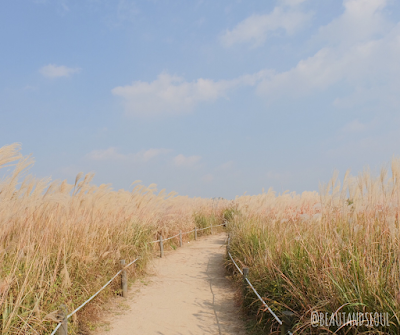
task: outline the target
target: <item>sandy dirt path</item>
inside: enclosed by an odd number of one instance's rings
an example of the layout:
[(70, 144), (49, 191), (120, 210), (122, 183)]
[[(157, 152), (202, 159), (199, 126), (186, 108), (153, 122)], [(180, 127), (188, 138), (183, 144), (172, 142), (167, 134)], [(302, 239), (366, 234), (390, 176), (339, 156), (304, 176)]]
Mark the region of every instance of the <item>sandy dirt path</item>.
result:
[(220, 234), (211, 236), (203, 237), (197, 241), (191, 241), (175, 251), (168, 251), (162, 259), (155, 259), (150, 265), (150, 275), (148, 284), (138, 283), (133, 286), (128, 295), (126, 302), (129, 307), (122, 315), (114, 315), (108, 318), (110, 330), (98, 333), (102, 335), (131, 335), (135, 334), (146, 335), (179, 335), (203, 335), (207, 334), (224, 335), (230, 334), (241, 335), (246, 335), (242, 321), (239, 308), (234, 303), (234, 291), (230, 282), (225, 276), (223, 261), (225, 253), (226, 234)]

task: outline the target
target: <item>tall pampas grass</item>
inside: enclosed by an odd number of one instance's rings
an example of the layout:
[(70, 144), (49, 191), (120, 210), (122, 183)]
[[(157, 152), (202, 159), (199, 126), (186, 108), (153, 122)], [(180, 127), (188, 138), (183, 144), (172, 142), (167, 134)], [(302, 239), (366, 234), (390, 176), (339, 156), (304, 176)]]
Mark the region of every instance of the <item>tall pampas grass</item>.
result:
[[(232, 235), (231, 251), (239, 263), (250, 268), (250, 278), (257, 290), (281, 317), (284, 310), (292, 310), (296, 316), (296, 333), (331, 334), (338, 329), (334, 327), (316, 328), (310, 324), (312, 311), (332, 313), (339, 312), (367, 312), (390, 313), (390, 327), (344, 327), (337, 334), (396, 334), (400, 332), (399, 312), (400, 280), (400, 244), (399, 222), (400, 200), (400, 159), (392, 159), (391, 174), (383, 167), (378, 177), (374, 177), (367, 168), (355, 178), (347, 172), (341, 184), (338, 178), (338, 173), (334, 174), (330, 182), (321, 186), (320, 192), (288, 193), (277, 196), (272, 190), (261, 195), (237, 197), (235, 203), (236, 213), (229, 224)], [(244, 297), (244, 304), (258, 321), (257, 332), (272, 333), (280, 329), (268, 312), (260, 313), (257, 299), (250, 294)]]
[[(140, 254), (140, 260), (128, 270), (132, 279), (142, 271), (153, 252), (153, 246), (150, 241), (158, 238), (158, 234), (169, 236), (178, 232), (191, 230), (196, 223), (194, 213), (202, 213), (206, 216), (213, 216), (216, 212), (211, 199), (196, 199), (178, 196), (174, 193), (166, 194), (164, 190), (158, 192), (154, 184), (147, 187), (137, 183), (131, 191), (115, 191), (108, 185), (92, 185), (93, 174), (78, 174), (73, 185), (63, 181), (51, 181), (47, 179), (38, 179), (28, 174), (28, 169), (33, 163), (33, 158), (21, 156), (20, 145), (14, 144), (0, 148), (0, 168), (8, 169), (0, 181), (0, 334), (48, 334), (56, 324), (56, 313), (61, 303), (67, 304), (70, 312), (94, 293), (118, 271), (120, 259), (133, 260)], [(117, 280), (97, 298), (75, 316), (70, 327), (71, 335), (84, 328), (91, 312), (108, 297), (120, 291)]]

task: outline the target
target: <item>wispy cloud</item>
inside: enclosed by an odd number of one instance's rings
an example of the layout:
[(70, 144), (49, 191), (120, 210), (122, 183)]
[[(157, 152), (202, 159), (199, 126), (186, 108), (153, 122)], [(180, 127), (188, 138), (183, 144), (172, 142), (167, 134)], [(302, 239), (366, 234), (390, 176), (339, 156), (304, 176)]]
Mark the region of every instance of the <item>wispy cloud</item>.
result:
[(196, 165), (201, 159), (201, 157), (199, 156), (194, 155), (192, 156), (184, 156), (183, 154), (179, 154), (173, 158), (173, 162), (175, 166), (180, 167), (192, 167)]
[(43, 66), (39, 71), (43, 76), (49, 78), (68, 77), (75, 73), (78, 73), (82, 70), (79, 68), (72, 68), (61, 65), (62, 66), (58, 66), (54, 64), (48, 64), (50, 65)]
[(115, 147), (110, 147), (110, 148), (102, 150), (94, 150), (87, 154), (86, 157), (87, 158), (91, 160), (101, 161), (106, 160), (123, 160), (129, 158), (129, 155), (119, 153), (117, 148)]
[[(259, 46), (263, 44), (267, 38), (273, 34), (277, 34), (283, 30), (287, 35), (291, 35), (303, 28), (307, 22), (311, 19), (312, 14), (303, 12), (298, 9), (285, 8), (277, 5), (271, 13), (262, 15), (258, 14), (254, 14), (244, 20), (231, 30), (227, 30), (219, 37), (224, 46), (229, 47), (235, 44), (244, 43), (251, 43), (255, 46)], [(285, 1), (286, 4), (293, 5), (303, 1), (291, 1)]]
[(279, 2), (285, 5), (292, 6), (297, 6), (307, 1), (310, 1), (308, 0), (280, 0)]
[(139, 162), (147, 162), (161, 155), (167, 154), (172, 151), (170, 149), (160, 148), (153, 148), (135, 153), (128, 153), (126, 154), (120, 153), (119, 149), (115, 147), (110, 147), (110, 148), (99, 150), (94, 150), (87, 154), (86, 157), (87, 159), (96, 161), (119, 160), (127, 160)]
[(111, 92), (116, 96), (122, 97), (125, 106), (125, 110), (128, 115), (134, 115), (149, 116), (165, 114), (181, 114), (191, 112), (197, 103), (213, 101), (225, 95), (226, 91), (233, 85), (228, 81), (221, 81), (217, 82), (212, 80), (200, 78), (192, 82), (187, 82), (181, 77), (170, 75), (164, 72), (159, 75), (157, 79), (152, 82), (135, 81), (131, 85), (115, 87)]
[(356, 43), (365, 42), (381, 37), (389, 31), (393, 25), (387, 18), (383, 10), (387, 5), (388, 0), (344, 0), (343, 5), (345, 9), (342, 15), (339, 16), (326, 25), (321, 27), (314, 39), (324, 44), (346, 47), (352, 46)]
[(400, 23), (394, 24), (384, 17), (385, 0), (344, 0), (345, 10), (343, 14), (319, 30), (318, 35), (313, 39), (317, 43), (321, 43), (322, 47), (313, 55), (298, 62), (296, 66), (289, 70), (266, 77), (259, 84), (257, 90), (260, 95), (273, 99), (286, 96), (295, 97), (312, 95), (329, 89), (339, 84), (348, 88), (346, 94), (335, 98), (332, 102), (337, 106), (349, 107), (365, 103), (369, 101), (380, 101), (385, 105), (390, 104), (394, 106), (399, 103), (399, 96), (397, 92), (400, 88), (400, 67), (398, 61), (400, 57), (400, 48), (398, 42), (400, 38)]
[(341, 132), (346, 133), (356, 133), (361, 132), (366, 130), (371, 126), (368, 124), (360, 122), (358, 119), (356, 119), (346, 124), (342, 127)]
[(267, 70), (263, 70), (254, 74), (241, 76), (231, 80), (224, 80), (216, 81), (209, 79), (200, 78), (191, 82), (185, 81), (183, 77), (174, 76), (164, 72), (159, 75), (156, 80), (151, 82), (135, 81), (130, 85), (117, 87), (112, 90), (112, 94), (121, 98), (125, 108), (125, 113), (130, 116), (161, 116), (185, 114), (191, 112), (199, 104), (205, 102), (212, 102), (222, 97), (228, 98), (231, 90), (241, 86), (250, 86), (255, 85), (261, 80), (267, 76), (271, 75), (271, 71)]
[(135, 156), (141, 160), (146, 162), (158, 156), (167, 154), (172, 151), (169, 149), (160, 148), (156, 149), (152, 148), (154, 149), (150, 149), (142, 151), (136, 154)]
[(216, 167), (216, 170), (219, 171), (224, 171), (232, 169), (234, 165), (234, 162), (232, 161), (228, 161)]

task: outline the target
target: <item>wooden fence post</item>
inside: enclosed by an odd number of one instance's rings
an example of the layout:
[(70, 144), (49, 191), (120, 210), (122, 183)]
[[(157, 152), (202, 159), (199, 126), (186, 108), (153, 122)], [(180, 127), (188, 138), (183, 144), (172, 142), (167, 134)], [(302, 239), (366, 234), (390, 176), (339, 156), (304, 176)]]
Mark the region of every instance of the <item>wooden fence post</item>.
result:
[(124, 270), (125, 264), (125, 260), (120, 260), (120, 264), (122, 269), (121, 276), (121, 281), (122, 295), (125, 299), (127, 296), (127, 273), (125, 268)]
[(67, 320), (68, 311), (67, 307), (65, 304), (61, 304), (59, 308), (58, 316), (61, 322), (62, 323), (60, 327), (57, 331), (57, 335), (68, 335), (68, 318)]
[(243, 278), (244, 286), (248, 287), (247, 286), (247, 282), (246, 280), (248, 276), (249, 270), (249, 268), (245, 267), (244, 267), (242, 271), (243, 271)]
[(195, 236), (195, 240), (197, 240), (197, 228), (196, 226), (194, 230)]
[(182, 230), (179, 230), (179, 246), (182, 247)]
[(294, 313), (290, 311), (283, 311), (283, 316), (281, 330), (281, 335), (285, 335), (292, 334), (291, 331), (293, 325), (293, 321)]
[(210, 227), (211, 235), (213, 232), (213, 228), (212, 223), (211, 221)]
[(160, 236), (160, 258), (164, 257), (163, 256), (163, 239), (161, 234)]

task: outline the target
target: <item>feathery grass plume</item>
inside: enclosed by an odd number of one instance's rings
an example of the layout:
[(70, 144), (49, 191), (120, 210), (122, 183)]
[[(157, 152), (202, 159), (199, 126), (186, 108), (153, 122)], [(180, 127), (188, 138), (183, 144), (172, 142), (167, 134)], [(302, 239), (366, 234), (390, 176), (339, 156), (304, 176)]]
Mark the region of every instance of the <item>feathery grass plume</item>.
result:
[[(330, 182), (320, 187), (320, 193), (304, 192), (300, 195), (293, 193), (286, 193), (277, 196), (273, 193), (236, 197), (235, 204), (238, 213), (231, 218), (228, 226), (231, 233), (231, 252), (240, 265), (250, 267), (249, 278), (257, 290), (273, 310), (281, 317), (284, 310), (292, 310), (296, 316), (295, 333), (320, 334), (323, 329), (311, 326), (311, 312), (316, 311), (324, 313), (348, 313), (367, 312), (390, 313), (390, 327), (345, 327), (336, 334), (396, 334), (400, 332), (399, 312), (400, 272), (399, 250), (400, 246), (399, 226), (400, 182), (400, 159), (392, 159), (392, 177), (388, 177), (387, 170), (383, 167), (378, 177), (374, 177), (368, 168), (358, 176), (353, 178), (347, 171), (341, 187), (336, 172)], [(248, 312), (258, 321), (253, 325), (258, 333), (279, 331), (279, 326), (268, 312), (260, 313), (260, 305), (255, 295), (249, 294), (242, 299)], [(333, 333), (338, 329), (332, 326), (325, 329), (325, 333)], [(238, 283), (243, 279), (237, 277)]]
[[(193, 213), (200, 213), (208, 218), (222, 217), (223, 207), (213, 208), (211, 199), (190, 198), (179, 196), (172, 192), (167, 195), (163, 191), (156, 195), (156, 185), (136, 185), (131, 192), (122, 190), (114, 191), (110, 185), (91, 185), (93, 174), (78, 173), (74, 184), (46, 179), (37, 179), (25, 173), (33, 162), (32, 158), (21, 156), (19, 143), (0, 148), (0, 168), (5, 166), (14, 168), (0, 182), (0, 333), (5, 335), (16, 334), (49, 334), (56, 325), (54, 314), (62, 303), (66, 304), (70, 312), (80, 305), (108, 281), (119, 269), (120, 258), (129, 261), (141, 256), (136, 265), (128, 268), (130, 279), (144, 271), (147, 262), (154, 253), (154, 245), (147, 242), (158, 238), (157, 234), (161, 232), (166, 236), (193, 229), (195, 224)], [(85, 331), (85, 321), (94, 316), (102, 301), (120, 291), (118, 281), (114, 281), (100, 296), (80, 310), (70, 326), (70, 333), (76, 335), (78, 331)], [(175, 242), (171, 239), (165, 247)], [(185, 234), (184, 239), (193, 238)]]

